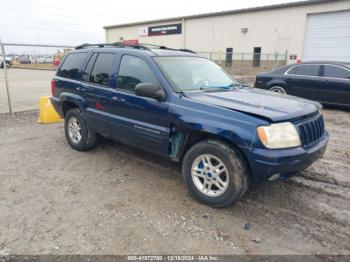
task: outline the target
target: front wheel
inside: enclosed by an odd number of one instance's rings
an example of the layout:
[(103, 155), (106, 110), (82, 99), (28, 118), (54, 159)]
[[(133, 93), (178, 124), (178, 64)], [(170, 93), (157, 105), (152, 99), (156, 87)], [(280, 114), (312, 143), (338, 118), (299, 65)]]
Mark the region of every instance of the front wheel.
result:
[(198, 143), (191, 147), (186, 154), (183, 160), (182, 167), (182, 171), (187, 188), (193, 197), (200, 202), (212, 207), (226, 207), (242, 197), (248, 188), (249, 171), (246, 161), (239, 150), (225, 143), (213, 140), (206, 140)]

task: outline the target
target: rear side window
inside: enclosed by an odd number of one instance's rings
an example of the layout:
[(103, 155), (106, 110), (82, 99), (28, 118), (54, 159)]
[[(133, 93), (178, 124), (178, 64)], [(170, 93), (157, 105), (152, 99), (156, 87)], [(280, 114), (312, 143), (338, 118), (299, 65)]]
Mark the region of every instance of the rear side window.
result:
[(350, 79), (350, 71), (338, 66), (326, 65), (324, 67), (324, 76), (326, 77), (337, 78), (346, 79)]
[(82, 76), (82, 81), (89, 82), (91, 72), (95, 62), (96, 58), (98, 54), (96, 53), (94, 53), (90, 58), (87, 65), (84, 70)]
[(309, 76), (319, 76), (320, 66), (321, 65), (300, 65), (293, 67), (289, 72), (288, 70), (288, 74), (302, 75)]
[(128, 55), (124, 55), (122, 59), (117, 79), (117, 88), (130, 92), (134, 92), (137, 84), (142, 83), (151, 83), (155, 85), (159, 85), (157, 79), (145, 61), (137, 57)]
[[(105, 86), (110, 86), (111, 74), (115, 57), (115, 54), (111, 53), (99, 53), (95, 62), (89, 78), (89, 82)], [(88, 66), (86, 67), (89, 67), (89, 63)]]
[(88, 53), (83, 52), (85, 53), (76, 53), (68, 54), (62, 65), (59, 69), (57, 73), (57, 76), (63, 77), (65, 78), (74, 79), (76, 78), (78, 73), (88, 54)]

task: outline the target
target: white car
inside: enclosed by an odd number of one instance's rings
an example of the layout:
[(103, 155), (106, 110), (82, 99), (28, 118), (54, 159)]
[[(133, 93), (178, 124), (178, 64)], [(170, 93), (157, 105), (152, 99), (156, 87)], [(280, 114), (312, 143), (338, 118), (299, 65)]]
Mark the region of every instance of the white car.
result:
[(48, 64), (53, 62), (53, 57), (51, 56), (43, 56), (36, 58), (36, 63), (44, 64)]

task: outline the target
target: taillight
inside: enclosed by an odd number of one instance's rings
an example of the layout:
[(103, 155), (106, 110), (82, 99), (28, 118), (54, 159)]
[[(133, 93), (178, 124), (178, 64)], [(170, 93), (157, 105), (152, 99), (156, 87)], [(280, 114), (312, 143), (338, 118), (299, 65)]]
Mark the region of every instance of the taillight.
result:
[(51, 80), (51, 93), (53, 97), (55, 94), (55, 80)]

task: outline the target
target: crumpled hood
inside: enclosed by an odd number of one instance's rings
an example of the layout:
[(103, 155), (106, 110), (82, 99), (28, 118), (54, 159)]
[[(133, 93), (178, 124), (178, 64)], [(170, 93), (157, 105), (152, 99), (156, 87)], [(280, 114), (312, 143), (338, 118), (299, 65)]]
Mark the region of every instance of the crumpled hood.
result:
[(259, 89), (253, 89), (243, 88), (230, 91), (208, 92), (184, 92), (187, 98), (200, 102), (222, 107), (239, 111), (249, 113), (267, 118), (274, 122), (297, 118), (306, 115), (313, 113), (321, 109), (322, 107), (319, 103), (312, 101), (292, 96), (276, 94), (275, 93)]

